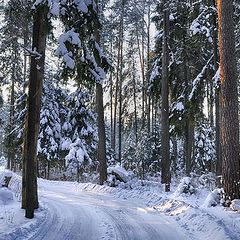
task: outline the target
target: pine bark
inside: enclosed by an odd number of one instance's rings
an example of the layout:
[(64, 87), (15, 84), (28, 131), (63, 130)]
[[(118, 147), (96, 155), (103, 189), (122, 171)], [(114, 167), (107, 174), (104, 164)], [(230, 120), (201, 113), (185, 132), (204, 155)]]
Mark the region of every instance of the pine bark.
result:
[(48, 11), (46, 6), (41, 6), (36, 9), (34, 14), (33, 25), (33, 29), (32, 48), (33, 52), (37, 52), (41, 55), (37, 56), (34, 53), (31, 57), (30, 73), (29, 86), (28, 109), (25, 128), (24, 150), (23, 155), (23, 181), (22, 188), (23, 192), (22, 207), (26, 209), (25, 214), (26, 218), (34, 218), (34, 209), (38, 207), (37, 180), (37, 143), (40, 121), (40, 113), (42, 90), (43, 81), (44, 75), (44, 71), (45, 51), (46, 47), (47, 25), (48, 25), (47, 18), (47, 13)]
[(165, 191), (170, 191), (170, 184), (171, 180), (170, 171), (170, 150), (169, 152), (170, 147), (169, 140), (170, 142), (169, 131), (169, 85), (168, 87), (169, 81), (169, 73), (168, 69), (169, 61), (169, 51), (168, 47), (169, 35), (169, 10), (166, 1), (164, 3), (164, 12), (163, 25), (164, 23), (163, 29), (164, 33), (163, 40), (163, 48), (162, 71), (162, 86), (161, 90), (162, 102), (161, 115), (162, 113), (161, 132), (161, 138), (162, 160), (162, 183), (165, 183)]
[[(97, 111), (98, 117), (97, 116), (98, 125), (98, 151), (99, 169), (100, 178), (99, 180), (101, 186), (107, 179), (107, 171), (106, 150), (106, 137), (105, 128), (104, 115), (103, 94), (103, 90), (102, 83), (96, 83), (96, 97)], [(101, 40), (100, 31), (100, 25), (98, 21), (95, 25), (94, 33), (96, 42), (100, 45)], [(99, 55), (99, 53), (97, 53), (96, 55), (95, 53), (95, 58), (98, 65), (101, 66), (101, 59)], [(98, 1), (96, 1), (97, 6), (98, 5)], [(98, 10), (97, 13), (99, 14)]]
[[(221, 112), (220, 105), (220, 86), (217, 86), (215, 90), (215, 124), (216, 138), (215, 142), (216, 148), (216, 174), (218, 178), (218, 186), (220, 187), (220, 177), (222, 173), (222, 159), (221, 152), (220, 133), (220, 122), (221, 118), (220, 116)], [(219, 67), (218, 62), (219, 62), (218, 47), (217, 27), (217, 19), (215, 14), (214, 14), (212, 19), (214, 28), (213, 35), (213, 42), (214, 58), (213, 56), (214, 63), (214, 67), (215, 73), (217, 72)], [(213, 6), (216, 7), (216, 5), (215, 0), (213, 0)]]
[[(151, 18), (151, 9), (149, 4), (148, 9), (148, 14), (147, 31), (147, 75), (146, 73), (148, 88), (150, 85), (150, 73), (151, 69), (150, 56), (150, 36)], [(147, 113), (147, 127), (149, 134), (151, 131), (151, 99), (151, 95), (146, 90), (146, 95), (148, 96)]]
[(124, 23), (123, 19), (124, 15), (124, 9), (125, 3), (126, 2), (122, 1), (121, 19), (120, 28), (120, 44), (121, 42), (120, 51), (120, 56), (119, 75), (119, 117), (119, 129), (118, 139), (119, 143), (118, 148), (118, 160), (121, 165), (122, 155), (122, 92), (123, 74), (123, 46), (124, 28)]
[(7, 169), (16, 170), (15, 167), (14, 155), (13, 143), (13, 139), (12, 132), (14, 127), (13, 126), (14, 117), (14, 113), (15, 91), (15, 79), (16, 75), (15, 64), (13, 66), (11, 80), (11, 86), (10, 103), (10, 107), (9, 124), (9, 128), (8, 145), (8, 154)]
[[(136, 77), (134, 73), (133, 80), (133, 94), (134, 110), (134, 124), (135, 136), (135, 140), (137, 146), (138, 138), (138, 127), (137, 112), (137, 100), (136, 85)], [(135, 71), (135, 62), (133, 58), (133, 71)]]
[(185, 159), (186, 175), (189, 176), (190, 176), (192, 169), (192, 161), (194, 149), (194, 118), (191, 117), (190, 113), (188, 113), (186, 125), (186, 132), (185, 149)]
[(233, 0), (218, 0), (218, 19), (219, 23), (218, 25), (219, 39), (220, 61), (220, 70), (221, 92), (220, 105), (221, 103), (221, 129), (222, 163), (222, 180), (226, 199), (231, 199), (240, 198), (240, 172), (239, 149), (239, 125), (238, 110), (237, 69), (235, 49), (234, 23), (233, 18)]
[(98, 147), (99, 170), (100, 178), (100, 184), (102, 185), (107, 179), (107, 172), (106, 153), (106, 138), (105, 129), (104, 116), (103, 97), (103, 91), (102, 84), (98, 83), (96, 85), (96, 97), (97, 103), (98, 123), (98, 136), (99, 140)]

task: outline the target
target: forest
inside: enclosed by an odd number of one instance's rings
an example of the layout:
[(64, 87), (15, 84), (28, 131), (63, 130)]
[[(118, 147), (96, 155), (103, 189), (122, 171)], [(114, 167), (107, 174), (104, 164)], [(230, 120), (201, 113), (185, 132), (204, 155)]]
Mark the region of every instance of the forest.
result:
[(239, 117), (240, 43), (240, 2), (236, 0), (102, 0), (9, 0), (0, 2), (0, 150), (1, 154), (0, 163), (10, 170), (22, 174), (22, 208), (26, 210), (26, 218), (33, 218), (35, 209), (39, 207), (37, 182), (39, 178), (62, 181), (90, 182), (115, 187), (125, 182), (124, 176), (113, 170), (117, 168), (126, 171), (140, 181), (157, 181), (163, 184), (165, 193), (171, 191), (171, 184), (185, 177), (192, 179), (205, 179), (217, 188), (221, 188), (223, 205), (229, 207), (233, 199), (240, 199)]

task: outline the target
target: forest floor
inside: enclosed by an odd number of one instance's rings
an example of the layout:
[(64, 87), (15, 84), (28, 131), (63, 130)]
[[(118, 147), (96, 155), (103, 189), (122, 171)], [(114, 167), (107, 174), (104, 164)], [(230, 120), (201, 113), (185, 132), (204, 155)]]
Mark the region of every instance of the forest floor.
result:
[[(136, 240), (182, 240), (200, 240), (204, 239), (219, 240), (228, 239), (239, 240), (240, 232), (240, 213), (232, 211), (219, 205), (219, 206), (207, 208), (203, 205), (209, 191), (205, 189), (198, 189), (198, 191), (190, 196), (182, 195), (178, 195), (176, 190), (167, 194), (163, 192), (160, 184), (148, 183), (143, 186), (139, 186), (133, 189), (115, 188), (88, 183), (50, 181), (38, 179), (40, 207), (35, 214), (35, 218), (31, 220), (24, 218), (24, 211), (20, 208), (21, 188), (21, 177), (13, 173), (12, 179), (9, 185), (9, 189), (5, 188), (0, 188), (0, 240), (27, 239), (38, 240), (42, 239), (51, 240), (115, 240), (113, 239)], [(0, 182), (3, 177), (8, 172), (4, 170), (0, 171)]]

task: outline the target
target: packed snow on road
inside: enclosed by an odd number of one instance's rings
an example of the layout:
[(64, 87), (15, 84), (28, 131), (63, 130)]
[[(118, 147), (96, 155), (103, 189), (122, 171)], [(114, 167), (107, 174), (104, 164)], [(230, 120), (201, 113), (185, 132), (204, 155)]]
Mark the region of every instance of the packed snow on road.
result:
[(38, 179), (39, 192), (40, 198), (40, 207), (35, 213), (35, 218), (31, 220), (24, 218), (24, 212), (21, 208), (21, 177), (18, 175), (1, 168), (0, 181), (3, 186), (5, 176), (12, 177), (7, 187), (0, 187), (0, 240), (7, 240), (20, 239), (45, 240), (112, 240), (116, 239), (127, 240), (175, 240), (213, 239), (216, 240), (231, 239), (238, 240), (240, 235), (240, 215), (238, 209), (234, 211), (230, 208), (224, 208), (219, 203), (213, 204), (217, 200), (218, 192), (210, 192), (204, 188), (192, 189), (193, 193), (189, 194), (184, 193), (184, 189), (190, 184), (188, 177), (176, 186), (174, 191), (168, 194), (164, 193), (161, 184), (153, 182), (132, 183), (131, 189), (123, 185), (116, 187), (102, 186), (90, 183), (63, 182)]

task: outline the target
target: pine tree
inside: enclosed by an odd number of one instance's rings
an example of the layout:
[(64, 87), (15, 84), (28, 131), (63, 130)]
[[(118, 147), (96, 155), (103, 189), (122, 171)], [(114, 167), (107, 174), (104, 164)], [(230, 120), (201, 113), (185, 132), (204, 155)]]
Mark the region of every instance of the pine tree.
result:
[(78, 182), (82, 174), (87, 172), (90, 168), (99, 165), (93, 160), (96, 159), (96, 146), (97, 142), (96, 129), (96, 119), (94, 114), (89, 107), (89, 95), (88, 91), (84, 91), (79, 89), (71, 94), (66, 100), (67, 106), (67, 117), (64, 122), (62, 126), (63, 133), (62, 134), (62, 141), (61, 146), (62, 150), (67, 150), (66, 161), (66, 166), (68, 171), (76, 175)]
[(49, 180), (49, 176), (51, 165), (57, 165), (56, 161), (59, 161), (60, 155), (59, 156), (60, 151), (61, 131), (61, 123), (60, 114), (61, 110), (59, 105), (59, 98), (60, 100), (59, 94), (61, 94), (61, 89), (55, 87), (51, 80), (45, 80), (43, 87), (43, 91), (42, 104), (40, 115), (40, 127), (38, 139), (38, 173), (43, 168), (45, 178), (46, 176)]
[[(85, 5), (75, 2), (71, 2), (67, 9), (63, 3), (61, 7), (66, 12), (62, 16), (62, 20), (66, 28), (66, 32), (59, 38), (59, 47), (56, 53), (60, 56), (63, 56), (63, 60), (65, 61), (66, 70), (70, 76), (73, 76), (78, 84), (86, 86), (91, 89), (96, 83), (97, 102), (99, 137), (99, 159), (100, 181), (101, 185), (107, 178), (106, 154), (106, 144), (104, 124), (103, 99), (102, 94), (102, 87), (100, 86), (106, 78), (106, 72), (109, 66), (108, 61), (100, 45), (100, 25), (98, 11), (98, 7), (94, 1)], [(79, 21), (80, 18), (84, 21)]]
[(233, 13), (233, 1), (229, 0), (229, 1), (218, 0), (219, 43), (220, 53), (220, 61), (221, 99), (221, 134), (222, 156), (223, 165), (222, 168), (223, 185), (225, 193), (225, 198), (231, 200), (236, 198), (240, 198), (240, 172), (239, 149), (239, 129), (238, 106), (237, 73), (235, 49)]
[(169, 6), (166, 1), (163, 1), (163, 42), (162, 47), (163, 45), (162, 70), (162, 79), (161, 92), (162, 102), (161, 111), (162, 115), (161, 124), (161, 143), (162, 159), (161, 163), (162, 171), (162, 177), (161, 181), (165, 184), (165, 192), (170, 191), (171, 174), (170, 171), (170, 145), (169, 140), (170, 142), (169, 131), (169, 74), (168, 70), (169, 66), (169, 30)]
[(22, 207), (26, 209), (25, 216), (28, 218), (34, 218), (34, 208), (38, 208), (37, 180), (37, 168), (36, 164), (37, 150), (37, 143), (40, 120), (40, 114), (41, 100), (44, 70), (45, 51), (46, 47), (47, 27), (48, 23), (47, 16), (48, 10), (46, 6), (40, 4), (34, 12), (33, 27), (32, 52), (30, 70), (29, 88), (28, 105), (28, 109), (26, 121), (24, 137), (23, 160), (23, 164), (22, 203)]

